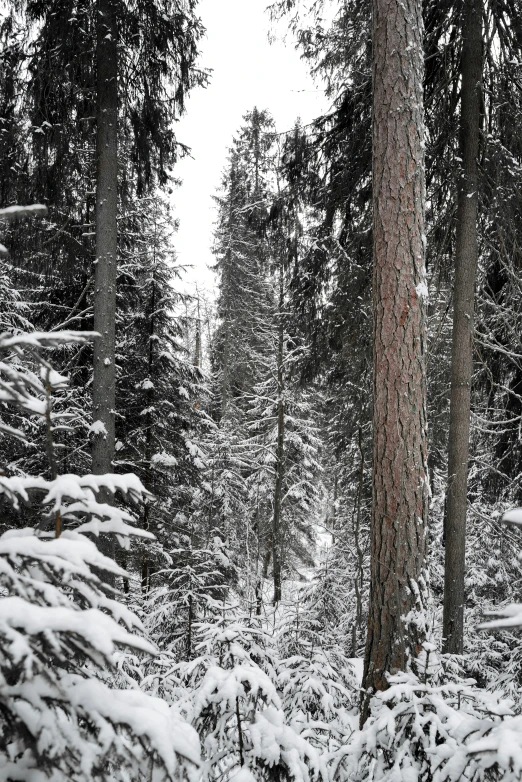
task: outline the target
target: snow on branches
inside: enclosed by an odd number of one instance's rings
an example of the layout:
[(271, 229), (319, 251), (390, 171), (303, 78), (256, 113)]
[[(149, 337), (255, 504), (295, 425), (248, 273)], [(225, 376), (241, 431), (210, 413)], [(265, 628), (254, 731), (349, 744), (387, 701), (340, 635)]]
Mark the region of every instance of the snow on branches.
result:
[[(56, 475), (50, 479), (2, 475), (0, 493), (15, 508), (39, 493), (42, 521), (35, 529), (10, 530), (0, 537), (0, 708), (0, 780), (102, 780), (172, 780), (195, 773), (199, 759), (198, 735), (163, 701), (135, 690), (115, 690), (109, 685), (116, 649), (125, 648), (153, 656), (157, 648), (143, 637), (140, 621), (109, 594), (115, 592), (102, 579), (102, 574), (125, 576), (125, 572), (111, 559), (103, 555), (83, 533), (113, 532), (121, 539), (137, 532), (130, 524), (132, 517), (117, 507), (96, 501), (99, 494), (119, 491), (137, 500), (145, 495), (141, 482), (133, 475)], [(13, 405), (27, 414), (47, 415), (48, 407), (41, 404), (42, 386), (33, 366), (40, 366), (49, 386), (65, 383), (41, 355), (43, 348), (86, 339), (89, 335), (63, 334), (0, 335), (0, 352), (9, 354), (2, 363), (0, 389), (2, 406)], [(56, 517), (55, 538), (45, 532), (49, 512)], [(31, 369), (21, 365), (29, 347)]]

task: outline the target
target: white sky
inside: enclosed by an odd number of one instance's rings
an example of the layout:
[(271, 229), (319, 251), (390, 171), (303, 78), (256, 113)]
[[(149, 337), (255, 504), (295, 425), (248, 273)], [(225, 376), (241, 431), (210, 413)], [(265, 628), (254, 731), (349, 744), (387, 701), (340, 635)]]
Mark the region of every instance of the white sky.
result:
[(174, 193), (172, 198), (175, 217), (180, 219), (180, 228), (174, 240), (180, 264), (194, 266), (188, 274), (188, 282), (193, 281), (210, 292), (214, 282), (214, 275), (208, 271), (208, 265), (213, 263), (211, 250), (213, 223), (216, 217), (212, 195), (217, 192), (232, 137), (242, 125), (242, 116), (255, 106), (271, 111), (278, 132), (290, 129), (299, 115), (306, 124), (328, 107), (323, 91), (311, 80), (306, 63), (301, 61), (289, 33), (286, 42), (281, 39), (286, 30), (284, 25), (279, 25), (280, 36), (273, 44), (269, 43), (270, 20), (265, 10), (269, 0), (200, 0), (198, 11), (207, 32), (201, 46), (201, 66), (213, 69), (209, 86), (205, 89), (195, 89), (188, 101), (186, 114), (176, 126), (178, 140), (192, 147), (192, 159), (186, 158), (177, 164), (174, 174), (184, 182)]

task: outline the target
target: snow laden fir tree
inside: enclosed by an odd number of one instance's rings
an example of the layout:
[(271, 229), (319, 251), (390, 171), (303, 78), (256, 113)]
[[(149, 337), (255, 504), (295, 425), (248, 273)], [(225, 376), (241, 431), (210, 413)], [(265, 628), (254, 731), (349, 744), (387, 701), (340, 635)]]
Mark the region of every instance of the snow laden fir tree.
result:
[[(1, 363), (0, 393), (3, 406), (18, 408), (47, 427), (51, 477), (1, 477), (2, 499), (17, 509), (24, 502), (40, 505), (39, 526), (5, 532), (0, 539), (2, 598), (0, 602), (2, 743), (0, 751), (0, 778), (5, 779), (127, 779), (138, 774), (173, 780), (198, 765), (199, 749), (195, 736), (166, 703), (133, 689), (120, 689), (109, 684), (116, 649), (122, 647), (155, 656), (156, 648), (143, 637), (141, 622), (110, 593), (102, 577), (125, 575), (115, 562), (103, 555), (89, 535), (115, 535), (123, 545), (129, 535), (137, 535), (130, 512), (96, 500), (101, 492), (118, 493), (135, 502), (144, 499), (145, 490), (135, 475), (54, 475), (52, 433), (67, 421), (67, 415), (53, 412), (54, 396), (64, 392), (67, 380), (54, 371), (44, 355), (49, 349), (86, 340), (90, 336), (72, 332), (51, 334), (35, 333), (10, 336), (4, 333), (0, 338)], [(25, 439), (24, 431), (2, 424), (3, 435)]]

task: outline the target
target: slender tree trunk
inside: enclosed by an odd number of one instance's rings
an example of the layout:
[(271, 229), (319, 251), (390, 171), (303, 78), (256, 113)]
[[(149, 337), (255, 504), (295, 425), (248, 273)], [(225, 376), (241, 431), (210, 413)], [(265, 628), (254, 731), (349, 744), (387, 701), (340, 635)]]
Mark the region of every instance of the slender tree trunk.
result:
[(238, 734), (239, 755), (241, 768), (244, 764), (244, 745), (242, 725), (241, 717), (240, 715), (239, 698), (240, 697), (236, 696), (236, 714)]
[(194, 359), (193, 363), (195, 367), (200, 368), (201, 366), (201, 356), (202, 352), (201, 337), (201, 329), (200, 306), (200, 301), (198, 295), (197, 302), (197, 316), (195, 326), (195, 340)]
[(410, 660), (420, 652), (423, 634), (416, 621), (407, 621), (422, 608), (423, 574), (428, 498), (426, 435), (425, 319), (424, 213), (425, 193), (423, 100), (422, 0), (373, 0), (373, 127), (374, 357), (373, 490), (371, 543), (371, 588), (363, 686), (367, 692), (362, 702), (361, 723), (368, 717), (371, 693), (388, 687), (386, 674), (406, 669)]
[(362, 601), (362, 593), (364, 574), (364, 559), (363, 552), (360, 541), (360, 531), (362, 511), (362, 499), (364, 484), (364, 467), (365, 461), (362, 440), (362, 430), (359, 426), (358, 439), (358, 444), (361, 458), (359, 472), (359, 481), (357, 495), (357, 503), (353, 519), (354, 538), (357, 556), (357, 569), (354, 581), (354, 586), (356, 598), (356, 617), (352, 629), (352, 656), (357, 657), (357, 635), (360, 630), (362, 619), (363, 606)]
[(460, 136), (462, 167), (458, 188), (451, 377), (451, 391), (448, 457), (448, 485), (445, 524), (445, 576), (443, 622), (443, 651), (455, 654), (463, 653), (465, 553), (470, 417), (470, 399), (473, 365), (474, 304), (478, 255), (477, 229), (478, 193), (478, 162), (481, 110), (482, 55), (482, 0), (465, 0), (462, 32), (461, 87), (461, 113)]
[(262, 582), (258, 579), (255, 586), (255, 596), (256, 612), (256, 616), (261, 616), (262, 612)]
[[(123, 589), (124, 595), (128, 595), (130, 591), (130, 586), (128, 577), (122, 577)], [(124, 549), (120, 555), (120, 561), (119, 563), (126, 572), (127, 566), (127, 557)]]
[[(231, 308), (229, 285), (227, 280), (227, 288), (224, 292), (225, 300), (225, 309), (222, 366), (221, 391), (221, 422), (224, 423), (228, 412), (228, 407), (231, 394), (230, 391), (230, 375), (229, 356), (230, 350), (229, 346), (230, 338)], [(227, 267), (229, 268), (231, 261), (231, 250), (227, 249)]]
[[(46, 402), (45, 416), (46, 428), (47, 454), (49, 463), (51, 479), (55, 480), (57, 476), (57, 469), (54, 440), (53, 435), (53, 420), (52, 416), (53, 406), (52, 389), (50, 381), (50, 371), (49, 369), (45, 380)], [(55, 511), (55, 538), (60, 537), (62, 529), (62, 520), (60, 511)]]
[(272, 536), (274, 593), (273, 600), (275, 606), (281, 599), (282, 542), (281, 525), (281, 507), (284, 472), (284, 441), (285, 427), (283, 362), (284, 356), (284, 321), (283, 317), (284, 297), (284, 276), (283, 265), (281, 261), (279, 275), (279, 315), (277, 361), (277, 389), (278, 393), (277, 410), (276, 476), (274, 496), (274, 504)]
[(268, 578), (268, 572), (271, 559), (272, 555), (272, 542), (270, 539), (267, 543), (267, 547), (263, 559), (262, 576), (263, 580)]
[(96, 423), (92, 446), (92, 468), (94, 474), (103, 474), (112, 472), (115, 436), (115, 323), (117, 256), (117, 132), (118, 106), (117, 69), (117, 26), (114, 0), (97, 0), (97, 37), (96, 52), (97, 74), (97, 132), (96, 145), (97, 167), (96, 196), (96, 257), (94, 311), (94, 329), (102, 335), (96, 339), (94, 345), (93, 418)]
[[(147, 594), (150, 588), (151, 570), (149, 554), (149, 541), (143, 541), (144, 548), (142, 553), (141, 574), (141, 585), (142, 593)], [(143, 515), (142, 528), (148, 532), (150, 529), (150, 506), (147, 500), (143, 508)], [(149, 462), (147, 462), (145, 481), (145, 488), (150, 489), (150, 471)], [(150, 439), (147, 432), (146, 439), (146, 452), (150, 447)]]
[[(157, 223), (158, 217), (156, 213), (154, 227), (154, 236), (152, 256), (152, 287), (150, 296), (149, 313), (147, 379), (152, 382), (155, 375), (155, 322), (156, 300), (156, 274), (157, 260), (156, 253), (158, 244), (157, 231)], [(152, 411), (154, 407), (155, 396), (154, 385), (151, 385), (146, 391), (145, 443), (145, 468), (144, 485), (149, 492), (153, 492), (153, 483), (151, 466), (153, 446), (153, 431), (154, 423)], [(149, 552), (150, 543), (144, 540), (141, 583), (143, 593), (147, 593), (150, 589), (151, 571)], [(143, 530), (150, 531), (150, 513), (151, 507), (147, 498), (143, 507)]]
[[(97, 162), (96, 181), (96, 255), (94, 289), (94, 330), (101, 335), (94, 342), (93, 393), (93, 411), (92, 470), (94, 474), (112, 473), (115, 447), (115, 329), (117, 250), (117, 126), (118, 104), (117, 73), (117, 26), (114, 0), (98, 0), (96, 20), (97, 114), (96, 158)], [(101, 536), (98, 543), (100, 549), (105, 555), (115, 558), (114, 536)], [(107, 492), (100, 492), (100, 501), (111, 502), (111, 495)], [(107, 583), (114, 585), (114, 577), (103, 572), (102, 577)]]
[(187, 629), (187, 650), (186, 652), (188, 661), (192, 659), (192, 639), (193, 629), (194, 613), (193, 602), (192, 583), (188, 598), (188, 606)]

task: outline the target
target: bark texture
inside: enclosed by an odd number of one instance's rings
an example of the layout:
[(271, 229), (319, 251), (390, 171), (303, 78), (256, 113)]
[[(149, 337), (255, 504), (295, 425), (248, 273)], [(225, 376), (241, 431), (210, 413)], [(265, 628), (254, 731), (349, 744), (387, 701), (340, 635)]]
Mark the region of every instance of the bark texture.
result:
[(423, 573), (428, 497), (426, 435), (425, 315), (424, 216), (425, 188), (424, 162), (422, 0), (373, 0), (373, 127), (374, 357), (373, 490), (371, 546), (371, 590), (363, 686), (367, 691), (362, 703), (361, 723), (367, 718), (371, 692), (388, 688), (386, 674), (406, 669), (410, 660), (418, 654), (423, 639), (422, 614)]
[(481, 111), (481, 93), (483, 48), (482, 37), (482, 0), (464, 0), (462, 29), (460, 145), (461, 149), (462, 169), (458, 187), (453, 323), (452, 346), (450, 416), (448, 456), (448, 483), (445, 525), (445, 574), (443, 624), (443, 652), (463, 654), (465, 552), (470, 421), (470, 398), (473, 364), (474, 305), (478, 256), (477, 229), (478, 197), (478, 163)]
[(97, 161), (96, 188), (96, 256), (94, 310), (94, 329), (102, 335), (95, 339), (94, 351), (93, 400), (93, 420), (104, 425), (95, 427), (92, 446), (92, 467), (94, 475), (112, 472), (115, 438), (115, 326), (117, 251), (117, 187), (118, 177), (117, 154), (118, 91), (117, 80), (118, 67), (117, 56), (117, 25), (114, 0), (97, 0), (97, 36), (96, 51), (97, 73), (97, 127), (96, 150)]

